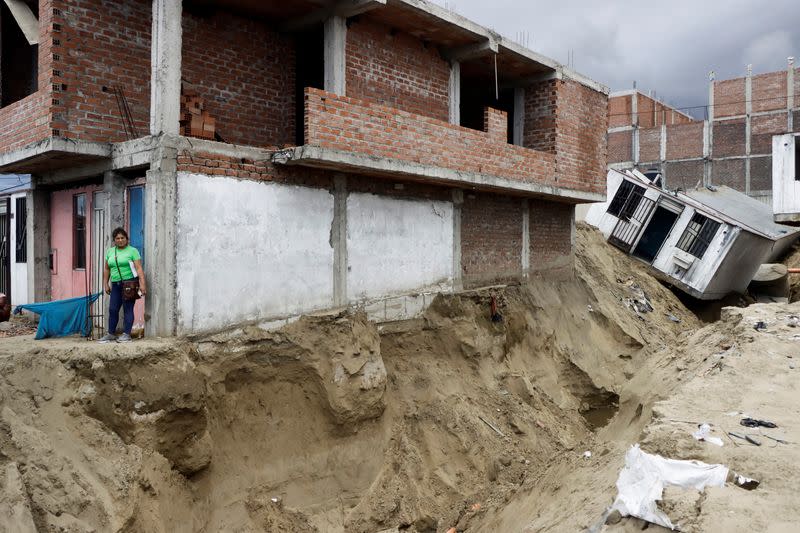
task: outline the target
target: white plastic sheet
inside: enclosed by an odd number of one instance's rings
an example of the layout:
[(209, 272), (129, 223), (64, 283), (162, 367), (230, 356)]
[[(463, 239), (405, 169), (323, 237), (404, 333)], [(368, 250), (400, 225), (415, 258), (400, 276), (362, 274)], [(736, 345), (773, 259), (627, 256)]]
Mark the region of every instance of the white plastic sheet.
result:
[(656, 502), (661, 500), (664, 487), (671, 486), (701, 490), (708, 486), (715, 487), (724, 487), (729, 469), (723, 465), (713, 465), (696, 461), (676, 460), (668, 459), (641, 451), (638, 444), (631, 447), (626, 454), (625, 465), (617, 481), (618, 495), (611, 510), (618, 510), (622, 516), (633, 516), (674, 530), (675, 527), (664, 513), (657, 508)]

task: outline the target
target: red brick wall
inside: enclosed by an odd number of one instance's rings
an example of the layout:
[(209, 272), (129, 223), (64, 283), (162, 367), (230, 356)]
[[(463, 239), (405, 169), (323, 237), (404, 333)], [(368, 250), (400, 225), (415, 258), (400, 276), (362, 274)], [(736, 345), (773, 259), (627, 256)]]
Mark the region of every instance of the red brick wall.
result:
[(52, 67), (53, 41), (52, 22), (53, 5), (52, 0), (40, 0), (40, 26), (39, 31), (40, 41), (38, 51), (38, 91), (31, 95), (0, 109), (0, 154), (22, 148), (30, 144), (44, 140), (51, 136), (50, 119), (50, 114), (52, 87)]
[(733, 159), (731, 160), (714, 160), (712, 166), (712, 184), (719, 185), (724, 185), (743, 192), (745, 191), (745, 159)]
[(751, 169), (750, 180), (750, 191), (772, 191), (772, 157), (755, 157), (750, 160)]
[(524, 113), (523, 146), (537, 150), (554, 153), (556, 149), (556, 120), (557, 98), (557, 80), (549, 80), (534, 84), (526, 88), (525, 93)]
[(462, 210), (461, 228), (462, 274), (465, 287), (472, 287), (492, 282), (507, 280), (519, 277), (522, 272), (522, 199), (512, 197), (480, 193), (465, 194)]
[(529, 203), (530, 209), (530, 272), (548, 272), (552, 274), (565, 275), (571, 274), (573, 270), (572, 230), (574, 218), (574, 206), (567, 204), (530, 199)]
[(787, 75), (786, 71), (780, 71), (753, 76), (751, 82), (751, 88), (752, 108), (753, 112), (758, 112), (782, 109), (786, 109), (787, 101)]
[(680, 188), (687, 190), (696, 186), (702, 184), (704, 173), (704, 163), (701, 159), (694, 161), (670, 162), (665, 162), (665, 185), (670, 189)]
[(633, 125), (632, 116), (632, 104), (631, 106), (632, 95), (625, 95), (621, 96), (610, 97), (608, 102), (609, 118), (609, 128), (628, 126)]
[(786, 114), (782, 113), (772, 115), (751, 117), (751, 154), (766, 154), (771, 155), (772, 151), (772, 135), (787, 133), (788, 127)]
[(649, 128), (640, 128), (639, 133), (639, 161), (644, 162), (660, 161), (660, 149), (661, 127), (659, 126)]
[(607, 95), (593, 90), (575, 81), (566, 79), (558, 80), (557, 88), (556, 169), (558, 176), (558, 185), (563, 187), (602, 193), (606, 193), (606, 177), (607, 155), (606, 134), (608, 127)]
[(290, 38), (271, 31), (263, 22), (219, 11), (212, 16), (202, 17), (185, 12), (183, 18), (183, 79), (190, 83), (204, 99), (205, 107), (216, 120), (216, 130), (227, 143), (256, 146), (280, 146), (294, 143), (295, 121), (294, 97), (295, 63), (294, 46)]
[(632, 160), (632, 130), (627, 131), (608, 133), (608, 163), (627, 162)]
[(637, 94), (637, 105), (638, 125), (642, 128), (650, 128), (654, 126), (653, 110), (655, 106), (655, 101), (645, 95)]
[(401, 32), (393, 32), (390, 28), (368, 20), (352, 22), (347, 32), (346, 75), (347, 95), (354, 98), (370, 100), (383, 105), (445, 121), (449, 121), (449, 84), (450, 66), (439, 54), (434, 46), (425, 46), (421, 40)]
[(703, 138), (704, 124), (700, 122), (680, 124), (667, 126), (667, 138), (666, 155), (667, 159), (682, 159), (694, 157), (702, 157), (703, 153)]
[(486, 132), (491, 139), (499, 143), (506, 143), (508, 134), (508, 114), (504, 111), (488, 107), (484, 108), (484, 132)]
[(716, 120), (713, 127), (713, 142), (712, 155), (714, 158), (743, 155), (745, 154), (745, 138), (746, 128), (744, 119), (734, 119), (721, 122)]
[(111, 142), (126, 140), (122, 118), (114, 92), (102, 89), (118, 85), (122, 87), (133, 116), (134, 122), (140, 136), (149, 134), (151, 18), (151, 0), (127, 0), (123, 2), (110, 0), (52, 0), (53, 7), (60, 9), (60, 16), (54, 16), (54, 22), (61, 25), (60, 31), (53, 31), (53, 37), (61, 43), (54, 44), (52, 52), (60, 57), (51, 66), (61, 74), (53, 77), (53, 83), (65, 84), (66, 89), (52, 95), (60, 102), (53, 107), (52, 129), (59, 130), (61, 137), (88, 141)]
[(736, 79), (717, 81), (714, 84), (714, 109), (713, 113), (715, 118), (730, 116), (745, 115), (745, 78), (736, 78)]
[[(362, 100), (339, 96), (316, 89), (306, 88), (305, 138), (308, 144), (334, 149), (402, 160), (464, 171), (482, 173), (521, 181), (564, 186), (564, 182), (554, 182), (554, 158), (552, 154), (535, 151), (493, 140), (488, 134), (430, 118), (390, 108)], [(577, 190), (592, 190), (586, 182), (577, 182)]]

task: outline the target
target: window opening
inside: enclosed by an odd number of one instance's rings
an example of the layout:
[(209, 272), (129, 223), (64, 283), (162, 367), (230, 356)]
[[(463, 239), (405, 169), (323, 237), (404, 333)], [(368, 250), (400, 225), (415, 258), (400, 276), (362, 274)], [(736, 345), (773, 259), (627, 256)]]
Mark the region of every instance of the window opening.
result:
[(636, 185), (626, 180), (623, 180), (607, 210), (607, 213), (611, 214), (623, 220), (629, 220), (638, 207), (644, 195), (645, 191), (644, 187)]
[(73, 269), (86, 269), (86, 194), (78, 194), (73, 197)]
[(714, 237), (721, 223), (712, 220), (698, 213), (695, 213), (677, 244), (678, 248), (700, 259), (702, 259), (706, 251)]
[(16, 0), (10, 4), (14, 6), (13, 13), (6, 2), (0, 2), (0, 107), (5, 107), (38, 91), (38, 0)]
[(16, 252), (15, 257), (15, 263), (27, 263), (27, 221), (26, 198), (16, 198), (15, 225), (16, 237), (15, 248)]
[(296, 35), (295, 96), (295, 141), (297, 145), (305, 145), (304, 130), (304, 114), (305, 104), (304, 89), (308, 87), (324, 89), (324, 28), (320, 26), (310, 31), (300, 33)]
[(498, 96), (495, 91), (494, 77), (490, 78), (469, 75), (468, 70), (469, 66), (466, 63), (462, 65), (460, 91), (460, 126), (480, 131), (484, 131), (484, 108), (489, 107), (507, 112), (507, 143), (513, 144), (514, 91), (514, 89), (501, 89)]

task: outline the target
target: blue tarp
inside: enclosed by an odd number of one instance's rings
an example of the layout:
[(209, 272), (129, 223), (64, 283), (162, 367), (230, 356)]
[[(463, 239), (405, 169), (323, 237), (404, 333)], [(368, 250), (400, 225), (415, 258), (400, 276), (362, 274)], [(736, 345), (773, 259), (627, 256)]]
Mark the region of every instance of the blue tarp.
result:
[(93, 303), (100, 297), (101, 293), (96, 293), (92, 295), (50, 302), (19, 305), (14, 310), (15, 314), (20, 314), (24, 309), (40, 315), (39, 325), (35, 339), (39, 340), (49, 337), (60, 337), (80, 333), (84, 336), (88, 336), (91, 330), (88, 318), (89, 305)]

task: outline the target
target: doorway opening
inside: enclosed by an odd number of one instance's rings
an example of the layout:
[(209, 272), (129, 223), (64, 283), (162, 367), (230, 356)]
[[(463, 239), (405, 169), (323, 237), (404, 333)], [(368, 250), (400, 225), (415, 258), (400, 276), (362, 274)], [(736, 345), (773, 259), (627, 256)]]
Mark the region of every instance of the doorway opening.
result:
[(633, 252), (634, 256), (651, 264), (654, 260), (678, 218), (680, 214), (674, 212), (659, 205), (656, 209)]

